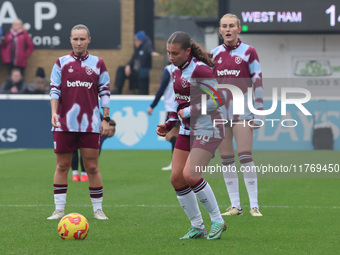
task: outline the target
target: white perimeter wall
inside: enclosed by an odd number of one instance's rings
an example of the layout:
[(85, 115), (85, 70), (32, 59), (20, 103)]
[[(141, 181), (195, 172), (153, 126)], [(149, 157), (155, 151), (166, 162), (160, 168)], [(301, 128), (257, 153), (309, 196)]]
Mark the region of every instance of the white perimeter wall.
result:
[[(306, 57), (311, 58), (315, 57), (319, 58), (322, 57), (329, 58), (340, 57), (340, 35), (322, 35), (318, 34), (312, 35), (297, 35), (289, 34), (275, 35), (269, 34), (249, 35), (239, 34), (242, 41), (254, 47), (257, 51), (260, 59), (263, 75), (264, 78), (289, 78), (293, 76), (293, 57)], [(207, 50), (211, 50), (218, 45), (218, 38), (217, 29), (213, 33), (212, 28), (205, 28), (205, 41)]]
[(292, 58), (295, 57), (330, 57), (334, 58), (336, 55), (340, 58), (340, 35), (242, 35), (241, 40), (248, 44), (252, 45), (257, 50), (260, 60), (264, 79), (265, 78), (288, 77), (292, 77)]

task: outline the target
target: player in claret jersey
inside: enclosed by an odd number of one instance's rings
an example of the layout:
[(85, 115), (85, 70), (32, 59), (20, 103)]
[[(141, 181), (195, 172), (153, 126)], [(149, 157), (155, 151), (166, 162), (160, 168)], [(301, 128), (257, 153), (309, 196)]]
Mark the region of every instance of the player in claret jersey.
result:
[[(104, 136), (108, 134), (109, 128), (110, 86), (109, 88), (110, 79), (104, 62), (101, 58), (91, 55), (87, 52), (87, 48), (91, 40), (89, 28), (82, 24), (72, 27), (70, 40), (73, 50), (70, 54), (59, 58), (54, 65), (51, 74), (51, 88), (50, 92), (51, 102), (52, 125), (54, 148), (56, 155), (56, 167), (53, 184), (54, 190), (55, 212), (47, 219), (61, 219), (64, 215), (64, 210), (66, 202), (67, 182), (68, 172), (70, 168), (72, 159), (72, 152), (80, 148), (84, 165), (88, 175), (89, 183), (89, 190), (94, 212), (94, 218), (103, 220), (108, 219), (105, 215), (102, 210), (103, 191), (101, 175), (98, 167), (98, 160), (100, 144), (100, 135)], [(103, 120), (101, 121), (98, 96), (101, 98), (101, 107), (103, 110)]]
[[(253, 103), (255, 109), (259, 110), (263, 110), (263, 98), (262, 75), (261, 68), (256, 50), (252, 47), (242, 42), (238, 37), (241, 30), (240, 21), (236, 15), (232, 14), (226, 14), (220, 20), (219, 32), (223, 39), (223, 44), (212, 50), (215, 65), (213, 69), (218, 82), (224, 84), (231, 84), (238, 87), (244, 94), (245, 115), (237, 115), (233, 114), (233, 97), (230, 91), (226, 89), (222, 92), (227, 96), (225, 107), (228, 122), (226, 129), (225, 137), (219, 148), (223, 166), (231, 171), (224, 172), (224, 178), (231, 202), (231, 205), (223, 215), (243, 215), (240, 203), (238, 179), (234, 161), (233, 136), (235, 137), (238, 156), (243, 169), (248, 170), (244, 172), (244, 180), (248, 192), (250, 203), (250, 212), (252, 216), (262, 216), (259, 210), (258, 200), (257, 177), (251, 151), (253, 142), (253, 129), (259, 128), (262, 122), (263, 117), (252, 114), (248, 107), (247, 100), (248, 96), (254, 96)], [(248, 95), (248, 88), (252, 88), (252, 95)]]
[(213, 192), (209, 184), (202, 178), (200, 172), (195, 172), (195, 166), (206, 166), (214, 155), (215, 151), (221, 142), (224, 136), (224, 127), (213, 128), (212, 122), (214, 118), (223, 119), (221, 107), (223, 103), (215, 93), (214, 98), (220, 102), (216, 105), (211, 97), (207, 102), (207, 111), (210, 115), (200, 115), (201, 98), (202, 90), (198, 89), (193, 91), (194, 87), (198, 87), (203, 86), (211, 92), (214, 90), (213, 87), (216, 83), (212, 71), (213, 62), (211, 60), (212, 55), (206, 52), (184, 32), (179, 31), (172, 34), (167, 42), (167, 51), (169, 58), (172, 63), (172, 77), (174, 86), (175, 100), (172, 110), (166, 123), (159, 125), (156, 131), (158, 135), (163, 136), (174, 127), (177, 122), (181, 123), (180, 130), (176, 142), (172, 160), (172, 167), (171, 182), (176, 192), (178, 200), (191, 222), (191, 226), (188, 233), (180, 239), (205, 238), (207, 234), (199, 208), (197, 198), (209, 213), (211, 220), (211, 229), (207, 239), (220, 239), (222, 232), (226, 230), (226, 225), (222, 217), (216, 200)]

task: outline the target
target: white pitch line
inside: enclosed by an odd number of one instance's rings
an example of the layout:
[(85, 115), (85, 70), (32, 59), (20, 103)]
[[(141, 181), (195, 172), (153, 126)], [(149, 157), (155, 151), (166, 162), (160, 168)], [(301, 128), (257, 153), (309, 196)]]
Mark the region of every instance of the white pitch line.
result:
[[(294, 209), (298, 208), (302, 209), (306, 208), (307, 209), (340, 209), (340, 206), (312, 206), (302, 205), (298, 206), (278, 205), (273, 206), (267, 205), (262, 205), (261, 208), (281, 208)], [(117, 208), (124, 207), (136, 207), (155, 208), (172, 208), (181, 207), (178, 205), (134, 205), (120, 204), (122, 205), (117, 204), (115, 205), (103, 205), (103, 207), (113, 207)], [(52, 207), (55, 205), (51, 204), (30, 205), (17, 205), (13, 204), (9, 205), (4, 204), (0, 204), (0, 207)], [(91, 207), (90, 203), (85, 205), (72, 205), (72, 207)], [(227, 206), (220, 206), (221, 208), (225, 208)], [(244, 206), (243, 207), (247, 208), (250, 206)]]
[(306, 206), (308, 205), (302, 206), (304, 205), (296, 206), (262, 206), (264, 205), (260, 206), (260, 207), (269, 208), (298, 208), (315, 209), (340, 209), (340, 206)]
[(5, 154), (18, 152), (27, 150), (25, 149), (14, 149), (10, 150), (0, 151), (0, 154)]
[[(138, 207), (155, 208), (164, 208), (179, 207), (179, 205), (121, 205), (115, 204), (117, 205), (103, 205), (103, 207)], [(21, 205), (9, 204), (11, 205), (0, 204), (0, 207), (51, 207), (55, 206), (52, 204), (48, 204), (32, 205)], [(85, 205), (72, 205), (72, 207), (90, 207), (93, 205), (87, 204)]]

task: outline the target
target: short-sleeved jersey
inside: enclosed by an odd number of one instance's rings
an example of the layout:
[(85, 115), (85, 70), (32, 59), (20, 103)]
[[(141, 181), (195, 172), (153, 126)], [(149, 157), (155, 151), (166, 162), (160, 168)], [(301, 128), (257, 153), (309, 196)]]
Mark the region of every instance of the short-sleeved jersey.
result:
[(51, 83), (50, 98), (59, 100), (57, 111), (59, 119), (60, 128), (52, 128), (53, 131), (78, 132), (85, 132), (100, 133), (100, 125), (101, 121), (99, 108), (98, 95), (101, 99), (101, 107), (110, 108), (110, 86), (109, 88), (110, 79), (104, 61), (99, 57), (88, 54), (82, 57), (78, 57), (72, 53), (58, 59), (54, 65), (51, 75)]
[[(213, 128), (213, 119), (222, 119), (223, 117), (221, 106), (221, 103), (216, 104), (207, 102), (207, 110), (209, 114), (205, 115), (201, 115), (201, 96), (203, 91), (199, 89), (193, 89), (193, 87), (198, 87), (205, 86), (201, 84), (209, 84), (209, 86), (214, 87), (217, 83), (215, 79), (211, 68), (204, 63), (198, 60), (194, 57), (190, 55), (187, 61), (182, 65), (178, 67), (172, 66), (172, 77), (175, 95), (175, 100), (172, 111), (170, 112), (169, 117), (166, 123), (168, 130), (172, 128), (178, 120), (181, 122), (179, 134), (186, 135), (202, 135), (217, 138), (224, 138), (224, 129), (222, 125), (219, 125)], [(184, 110), (184, 114), (190, 117), (183, 119), (177, 113), (182, 109)], [(203, 81), (201, 83), (197, 81)]]
[(244, 115), (241, 116), (233, 114), (233, 97), (231, 93), (228, 89), (223, 90), (223, 94), (227, 97), (225, 106), (227, 119), (230, 120), (240, 120), (263, 119), (263, 116), (254, 116), (250, 111), (248, 107), (247, 100), (248, 95), (247, 91), (249, 87), (252, 87), (254, 101), (253, 99), (254, 108), (258, 110), (263, 110), (263, 97), (262, 74), (260, 63), (256, 50), (252, 47), (238, 40), (237, 44), (234, 46), (229, 46), (222, 44), (211, 51), (215, 65), (213, 69), (215, 76), (219, 84), (230, 84), (235, 85), (242, 90), (244, 95), (245, 109)]

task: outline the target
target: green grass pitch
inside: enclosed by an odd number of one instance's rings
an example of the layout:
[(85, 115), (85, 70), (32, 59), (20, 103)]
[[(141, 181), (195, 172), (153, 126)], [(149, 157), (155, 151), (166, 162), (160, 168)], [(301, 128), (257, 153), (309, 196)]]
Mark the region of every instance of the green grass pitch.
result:
[[(174, 191), (170, 183), (170, 171), (160, 171), (161, 167), (168, 165), (170, 158), (170, 151), (103, 151), (100, 160), (100, 169), (103, 177), (104, 193), (103, 209), (110, 219), (105, 221), (94, 220), (87, 183), (73, 183), (69, 173), (69, 184), (66, 208), (66, 213), (77, 212), (82, 214), (88, 219), (90, 226), (89, 234), (84, 241), (62, 241), (57, 232), (58, 221), (50, 221), (46, 219), (54, 209), (52, 184), (55, 165), (55, 156), (52, 149), (13, 151), (9, 149), (0, 149), (0, 254), (152, 254), (335, 254), (339, 254), (340, 248), (340, 178), (314, 178), (312, 174), (307, 178), (294, 178), (294, 174), (288, 178), (259, 178), (259, 195), (260, 209), (265, 217), (250, 217), (249, 212), (249, 204), (243, 180), (239, 179), (241, 202), (244, 212), (243, 216), (224, 217), (229, 227), (220, 240), (178, 240), (190, 226), (188, 219), (179, 205)], [(271, 164), (275, 165), (286, 164), (317, 163), (324, 164), (339, 163), (339, 151), (253, 151), (256, 164)], [(221, 210), (225, 210), (229, 203), (226, 188), (222, 178), (207, 178), (214, 191)], [(208, 232), (210, 228), (208, 213), (201, 207), (202, 213)]]

